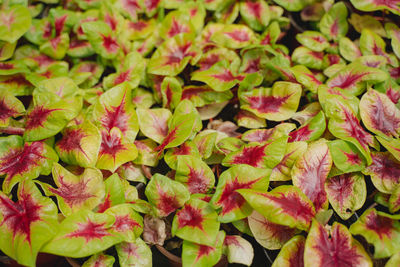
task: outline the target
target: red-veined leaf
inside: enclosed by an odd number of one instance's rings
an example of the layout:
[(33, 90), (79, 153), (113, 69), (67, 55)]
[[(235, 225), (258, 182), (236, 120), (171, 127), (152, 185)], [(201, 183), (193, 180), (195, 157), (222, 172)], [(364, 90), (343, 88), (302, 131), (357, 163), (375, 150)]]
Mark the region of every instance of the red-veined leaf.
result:
[(328, 179), (325, 183), (325, 189), (329, 201), (335, 211), (343, 220), (347, 220), (353, 215), (355, 211), (359, 209), (363, 206), (366, 199), (367, 194), (367, 190), (365, 181), (363, 175), (359, 173), (347, 173), (341, 175), (332, 177)]
[(265, 190), (268, 188), (269, 180), (268, 178), (270, 171), (266, 169), (260, 169), (245, 165), (237, 164), (225, 171), (220, 175), (216, 189), (211, 201), (215, 208), (222, 208), (218, 219), (222, 222), (230, 222), (245, 218), (251, 213), (251, 209), (250, 205), (246, 203), (245, 199), (236, 191), (240, 189), (246, 189)]
[(227, 256), (229, 264), (230, 263), (235, 263), (242, 264), (248, 266), (252, 265), (254, 255), (254, 251), (252, 246), (251, 243), (242, 237), (238, 235), (226, 235), (225, 237), (224, 244), (224, 248), (226, 251)]
[(387, 214), (376, 210), (372, 208), (365, 211), (357, 221), (351, 225), (350, 232), (354, 235), (361, 235), (369, 242), (367, 243), (373, 244), (375, 249), (374, 254), (374, 258), (384, 258), (389, 257), (398, 252), (400, 248), (400, 221), (399, 223), (400, 216)]
[(361, 153), (352, 143), (341, 140), (335, 140), (328, 142), (328, 144), (332, 157), (335, 166), (339, 169), (344, 172), (352, 172), (361, 171), (365, 169), (366, 165), (366, 161), (364, 157)]
[(306, 239), (302, 236), (300, 235), (296, 235), (291, 239), (285, 243), (285, 244), (280, 251), (272, 265), (272, 267), (304, 267), (304, 251), (305, 243)]
[(220, 225), (217, 219), (218, 215), (214, 210), (211, 205), (206, 202), (199, 199), (190, 199), (176, 214), (172, 223), (171, 233), (185, 240), (203, 245), (212, 246), (215, 244)]
[(47, 175), (50, 174), (53, 162), (58, 162), (58, 156), (52, 148), (43, 142), (34, 142), (30, 143), (28, 142), (24, 143), (22, 137), (13, 135), (12, 136), (2, 137), (0, 139), (0, 175), (5, 175), (3, 183), (3, 193), (10, 193), (14, 185), (19, 182), (25, 180), (35, 179), (41, 174)]
[(32, 181), (25, 181), (19, 184), (17, 195), (19, 200), (15, 203), (7, 197), (3, 192), (0, 192), (0, 216), (1, 220), (0, 229), (2, 233), (0, 237), (0, 249), (7, 255), (14, 259), (20, 264), (28, 266), (36, 266), (36, 257), (42, 246), (52, 238), (57, 233), (57, 208), (53, 201), (49, 198), (43, 197), (40, 192)]
[(356, 240), (352, 236), (348, 229), (344, 225), (334, 222), (329, 232), (321, 224), (315, 220), (313, 223), (305, 244), (304, 255), (304, 267), (315, 266), (327, 266), (331, 267), (338, 266), (367, 266), (372, 267), (372, 262), (362, 245)]
[(297, 229), (282, 225), (274, 223), (270, 221), (262, 215), (256, 211), (252, 211), (254, 212), (248, 217), (248, 222), (251, 232), (256, 240), (260, 244), (264, 247), (270, 250), (280, 249), (285, 243), (295, 235), (298, 231)]
[(158, 173), (153, 176), (145, 189), (145, 193), (149, 201), (155, 208), (157, 214), (162, 217), (168, 216), (168, 215), (184, 205), (185, 202), (190, 198), (190, 194), (187, 188), (182, 184)]
[(118, 254), (119, 262), (121, 266), (128, 266), (133, 265), (133, 266), (137, 265), (145, 267), (152, 267), (152, 254), (151, 250), (145, 242), (142, 239), (138, 238), (134, 242), (128, 243), (130, 242), (123, 242), (116, 245), (116, 249)]
[(240, 189), (238, 191), (253, 208), (269, 220), (274, 223), (304, 230), (308, 230), (311, 224), (312, 219), (315, 215), (315, 209), (312, 203), (302, 191), (295, 186), (283, 185), (278, 187), (277, 187), (270, 192), (252, 190), (250, 189)]

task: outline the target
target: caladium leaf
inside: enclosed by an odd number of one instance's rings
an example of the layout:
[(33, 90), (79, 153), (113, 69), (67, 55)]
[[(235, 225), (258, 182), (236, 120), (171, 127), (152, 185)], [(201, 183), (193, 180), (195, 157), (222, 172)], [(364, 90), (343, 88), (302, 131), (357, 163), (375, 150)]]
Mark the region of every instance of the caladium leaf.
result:
[(166, 40), (153, 54), (148, 64), (148, 73), (159, 75), (171, 76), (175, 76), (181, 72), (191, 60), (194, 61), (198, 58), (200, 54), (197, 48), (195, 47), (193, 39), (193, 35), (187, 34), (181, 34)]
[(300, 141), (313, 141), (321, 137), (321, 136), (325, 131), (326, 127), (326, 123), (324, 114), (321, 110), (317, 115), (312, 118), (308, 123), (302, 126), (298, 129), (289, 133), (289, 142)]
[(314, 220), (305, 244), (304, 253), (304, 266), (341, 266), (345, 265), (352, 266), (368, 266), (372, 267), (372, 263), (367, 253), (361, 244), (351, 236), (351, 234), (345, 226), (336, 222), (332, 226), (329, 232), (318, 222)]
[(66, 216), (68, 216), (82, 209), (87, 209), (91, 210), (100, 204), (105, 195), (105, 186), (104, 186), (102, 173), (98, 169), (89, 168), (85, 169), (81, 175), (77, 176), (67, 170), (57, 163), (54, 163), (52, 172), (53, 178), (57, 188), (55, 188), (48, 186), (48, 191), (53, 195), (57, 197), (58, 205), (62, 213)]
[(385, 148), (392, 154), (395, 159), (400, 160), (400, 141), (399, 139), (389, 138), (383, 138), (379, 136), (376, 136), (376, 137), (380, 144), (382, 144), (384, 148)]
[(347, 23), (348, 12), (345, 4), (341, 2), (335, 4), (325, 13), (321, 19), (319, 26), (322, 33), (330, 40), (332, 39), (338, 41), (342, 37), (346, 36), (348, 29), (348, 21)]
[(28, 142), (24, 143), (23, 138), (15, 135), (0, 138), (0, 175), (5, 175), (3, 183), (3, 192), (7, 194), (11, 192), (12, 187), (17, 183), (24, 180), (28, 180), (37, 178), (41, 174), (47, 175), (51, 172), (52, 164), (58, 161), (58, 156), (54, 150), (44, 142)]
[(361, 52), (358, 46), (352, 41), (350, 39), (346, 37), (342, 37), (339, 41), (339, 49), (340, 55), (349, 61), (353, 61), (357, 58), (361, 56), (362, 56)]
[(214, 90), (218, 92), (222, 92), (227, 91), (245, 79), (246, 76), (242, 74), (237, 74), (231, 70), (228, 61), (224, 60), (215, 64), (210, 68), (206, 70), (202, 71), (195, 72), (191, 78), (192, 80), (204, 82), (205, 83)]
[(363, 55), (375, 55), (382, 56), (387, 59), (388, 63), (397, 68), (399, 63), (397, 59), (394, 55), (387, 54), (385, 50), (386, 43), (385, 42), (380, 36), (371, 30), (367, 29), (363, 29), (361, 33), (360, 42), (360, 49)]
[(367, 67), (362, 65), (358, 63), (353, 63), (348, 65), (330, 78), (328, 80), (326, 83), (330, 88), (338, 87), (347, 91), (355, 95), (359, 95), (365, 90), (367, 81), (369, 85), (370, 84), (374, 84), (385, 81), (389, 78), (387, 72), (381, 70), (376, 68)]
[(152, 166), (156, 166), (158, 162), (158, 158), (155, 149), (157, 147), (157, 143), (149, 139), (144, 139), (142, 140), (135, 140), (134, 144), (138, 150), (138, 155), (136, 159), (134, 161), (135, 164), (139, 165)]
[(22, 5), (14, 5), (8, 8), (4, 8), (0, 12), (0, 16), (2, 23), (0, 27), (0, 40), (5, 41), (11, 43), (15, 42), (26, 32), (27, 32), (30, 27), (31, 23), (31, 16), (27, 7)]
[(190, 199), (190, 194), (187, 188), (182, 184), (180, 182), (174, 181), (167, 177), (157, 173), (158, 174), (153, 175), (145, 189), (145, 193), (149, 201), (155, 208), (156, 212), (160, 217), (164, 217), (175, 211), (177, 209), (183, 206), (186, 201)]
[(364, 157), (358, 149), (351, 143), (341, 140), (335, 140), (328, 143), (328, 144), (333, 161), (335, 166), (342, 171), (346, 173), (349, 172), (354, 172), (364, 170), (366, 166), (366, 161)]
[(21, 74), (15, 74), (17, 75), (12, 75), (0, 76), (0, 89), (3, 91), (7, 91), (15, 96), (24, 95), (29, 95), (33, 92), (33, 87), (31, 83), (25, 78), (25, 75)]
[(178, 211), (174, 217), (172, 224), (171, 233), (185, 240), (203, 245), (212, 246), (215, 244), (220, 225), (217, 219), (218, 215), (208, 203), (199, 199), (191, 199)]
[(61, 160), (68, 164), (77, 165), (83, 167), (94, 167), (96, 164), (100, 147), (101, 141), (101, 136), (98, 128), (89, 121), (84, 121), (83, 123), (78, 125), (72, 126), (66, 128), (62, 131), (63, 137), (56, 143), (55, 148)]
[(398, 15), (400, 15), (400, 6), (399, 8), (400, 2), (397, 0), (388, 1), (376, 0), (351, 0), (352, 3), (356, 8), (360, 10), (370, 12), (368, 11), (384, 10), (388, 10)]
[(103, 57), (107, 59), (114, 59), (121, 50), (121, 46), (118, 41), (116, 37), (113, 33), (111, 28), (107, 23), (100, 21), (91, 21), (89, 22), (84, 22), (81, 26), (83, 31), (87, 36), (90, 43), (94, 51)]
[(238, 191), (253, 208), (269, 220), (274, 223), (287, 226), (293, 228), (297, 228), (303, 230), (308, 230), (315, 215), (315, 209), (312, 203), (302, 191), (295, 186), (283, 185), (273, 189), (271, 192), (259, 191), (248, 189), (240, 189)]
[(11, 118), (21, 116), (25, 111), (24, 105), (15, 97), (10, 93), (4, 90), (0, 90), (0, 127), (4, 127), (8, 126)]
[[(110, 176), (104, 181), (105, 190), (104, 197), (102, 201), (103, 202), (99, 204), (97, 208), (97, 212), (101, 213), (106, 211), (110, 208), (116, 205), (121, 204), (126, 202), (125, 195), (125, 190), (124, 185), (118, 174), (115, 173)], [(137, 196), (137, 191), (136, 194)]]
[(0, 217), (2, 222), (0, 228), (2, 234), (0, 238), (0, 249), (7, 255), (14, 259), (20, 264), (28, 266), (36, 266), (36, 257), (42, 246), (54, 236), (57, 230), (57, 208), (53, 201), (49, 198), (43, 197), (40, 192), (32, 181), (25, 181), (19, 184), (17, 193), (18, 201), (14, 202), (7, 197), (3, 192), (0, 192)]
[(222, 249), (225, 237), (225, 232), (221, 231), (217, 234), (215, 243), (211, 246), (203, 245), (184, 240), (182, 247), (182, 266), (188, 266), (192, 267), (197, 266), (204, 267), (209, 266), (213, 266), (218, 263), (221, 257), (222, 253)]
[(187, 99), (191, 101), (195, 107), (200, 107), (204, 106), (208, 104), (226, 102), (224, 101), (230, 100), (233, 96), (232, 92), (228, 90), (229, 91), (218, 92), (214, 90), (208, 86), (187, 86), (183, 88), (182, 95), (182, 100)]
[(325, 190), (330, 203), (335, 211), (343, 220), (347, 220), (353, 215), (355, 211), (359, 209), (363, 206), (366, 199), (367, 194), (367, 190), (365, 181), (363, 175), (358, 173), (347, 173), (341, 175), (332, 177), (326, 180), (325, 185)]
[(17, 42), (10, 43), (8, 42), (0, 41), (0, 60), (3, 61), (8, 59), (12, 57), (16, 46)]
[(301, 189), (313, 203), (317, 212), (328, 207), (328, 201), (324, 186), (332, 165), (332, 158), (327, 144), (320, 140), (319, 142), (313, 143), (308, 147), (306, 152), (296, 162), (292, 169), (292, 176), (293, 184)]
[(131, 204), (126, 203), (124, 204), (120, 204), (112, 207), (106, 210), (104, 214), (109, 214), (115, 218), (115, 223), (111, 226), (115, 236), (120, 234), (125, 242), (134, 242), (138, 238), (139, 238), (143, 230), (143, 218), (136, 212)]
[(227, 60), (230, 64), (231, 69), (232, 69), (236, 70), (240, 64), (240, 59), (238, 55), (233, 51), (226, 48), (221, 47), (219, 48), (215, 48), (211, 49), (206, 52), (203, 53), (201, 57), (197, 63), (198, 66), (200, 71), (208, 70), (212, 66), (220, 61)]
[(248, 222), (251, 232), (256, 240), (260, 244), (265, 248), (272, 250), (279, 249), (290, 239), (299, 231), (297, 229), (286, 226), (279, 224), (274, 223), (270, 221), (262, 215), (256, 211), (252, 211), (254, 212), (248, 217)]
[(389, 210), (392, 214), (393, 213), (397, 212), (400, 208), (400, 186), (397, 186), (395, 190), (393, 190), (392, 194), (391, 194), (388, 202), (389, 204)]
[(252, 143), (245, 145), (240, 149), (236, 151), (231, 152), (224, 158), (223, 163), (224, 166), (232, 166), (236, 164), (246, 164), (254, 167), (261, 168), (273, 168), (281, 161), (284, 156), (286, 149), (288, 136), (284, 136), (272, 141), (261, 144), (256, 143)]
[(59, 230), (52, 240), (45, 245), (42, 249), (43, 252), (68, 257), (85, 257), (105, 250), (115, 244), (119, 243), (123, 240), (122, 236), (114, 235), (112, 227), (116, 219), (111, 215), (100, 213), (94, 213), (88, 210), (82, 209), (64, 219), (59, 226)]
[(292, 179), (291, 172), (294, 165), (297, 159), (305, 153), (307, 149), (307, 143), (302, 141), (298, 141), (300, 142), (296, 142), (288, 143), (287, 145), (285, 154), (281, 161), (272, 169), (272, 172), (270, 177), (270, 181), (288, 181)]
[(306, 67), (302, 65), (296, 65), (290, 69), (297, 81), (305, 87), (312, 92), (316, 93), (318, 91), (318, 87), (322, 84), (322, 81), (320, 81), (318, 76), (314, 74)]
[(393, 192), (393, 191), (400, 182), (400, 162), (395, 159), (389, 152), (371, 152), (372, 160), (372, 164), (362, 171), (364, 174), (372, 176), (370, 177), (374, 185), (380, 192), (389, 194)]
[(299, 43), (313, 51), (321, 52), (328, 48), (329, 46), (328, 40), (326, 39), (324, 35), (316, 31), (306, 31), (304, 32), (296, 35), (296, 38)]
[(244, 102), (241, 106), (241, 108), (252, 112), (258, 116), (267, 120), (280, 121), (289, 119), (297, 110), (302, 92), (301, 85), (289, 82), (275, 82), (272, 88), (257, 88), (248, 93), (243, 93), (241, 97)]
[(367, 164), (370, 164), (372, 160), (371, 159), (370, 151), (368, 145), (374, 146), (375, 141), (372, 135), (371, 135), (363, 129), (358, 119), (350, 106), (337, 102), (336, 106), (338, 111), (329, 121), (328, 128), (331, 133), (336, 137), (349, 142), (356, 146), (367, 160)]
[(352, 224), (350, 228), (350, 232), (354, 235), (362, 235), (366, 239), (368, 243), (373, 244), (375, 249), (374, 252), (374, 258), (383, 258), (391, 256), (399, 251), (400, 243), (400, 228), (399, 215), (392, 215), (381, 212), (374, 209), (367, 209), (356, 222)]
[(268, 188), (269, 180), (268, 178), (270, 171), (266, 169), (260, 169), (245, 165), (237, 164), (222, 173), (219, 178), (215, 193), (210, 201), (216, 209), (222, 208), (218, 219), (223, 223), (235, 221), (244, 218), (251, 214), (252, 209), (249, 204), (247, 204), (245, 200), (236, 190), (243, 189), (265, 190)]
[(284, 244), (272, 265), (272, 267), (293, 267), (295, 266), (300, 267), (304, 267), (304, 251), (305, 243), (306, 239), (302, 236), (300, 235), (296, 235)]
[(165, 77), (161, 85), (161, 92), (163, 103), (163, 107), (173, 109), (178, 105), (181, 99), (182, 92), (182, 88), (181, 84), (176, 78), (172, 77)]
[(398, 138), (400, 131), (400, 111), (390, 99), (387, 95), (371, 89), (366, 92), (362, 97), (360, 103), (360, 114), (363, 122), (367, 129), (376, 134), (380, 136), (387, 137), (394, 137)]
[(400, 253), (397, 253), (393, 255), (387, 262), (385, 266), (386, 267), (395, 267), (399, 265), (400, 263)]
[(176, 10), (167, 14), (163, 20), (160, 26), (159, 33), (161, 38), (166, 39), (172, 38), (176, 35), (183, 33), (194, 33), (195, 30), (191, 21), (191, 17), (189, 13)]
[(146, 136), (150, 138), (158, 143), (162, 143), (162, 142), (168, 133), (168, 122), (172, 116), (170, 110), (162, 108), (158, 108), (148, 109), (139, 108), (135, 111), (137, 112), (138, 120), (141, 132)]
[(136, 146), (132, 143), (125, 141), (122, 133), (120, 129), (115, 127), (109, 132), (102, 130), (101, 134), (102, 138), (98, 158), (96, 165), (97, 168), (102, 169), (108, 170), (113, 172), (120, 166), (125, 163), (133, 160), (137, 157), (138, 153)]
[(178, 146), (185, 142), (192, 134), (192, 132), (195, 128), (199, 126), (199, 115), (196, 110), (193, 106), (189, 100), (185, 100), (180, 102), (168, 124), (168, 133), (165, 137), (160, 145), (156, 149), (156, 151), (162, 152), (164, 149)]
[(201, 158), (201, 156), (195, 143), (191, 141), (187, 141), (178, 147), (175, 147), (167, 150), (167, 151), (164, 156), (164, 159), (167, 164), (171, 168), (175, 170), (177, 169), (177, 165), (178, 157), (182, 155), (187, 155), (194, 156), (200, 158)]
[(324, 53), (322, 52), (317, 52), (303, 46), (301, 46), (296, 48), (293, 52), (291, 57), (292, 61), (298, 64), (303, 65), (309, 68), (318, 70), (322, 70), (327, 67), (326, 66), (327, 64), (328, 63), (324, 62)]
[(263, 0), (259, 0), (257, 1), (245, 1), (240, 3), (240, 13), (243, 19), (250, 27), (256, 31), (260, 31), (264, 29), (269, 23), (270, 19), (269, 8), (268, 4), (264, 1)]
[(177, 164), (176, 169), (175, 180), (187, 185), (188, 189), (191, 194), (202, 193), (206, 193), (210, 191), (213, 187), (215, 182), (214, 174), (208, 165), (200, 159), (196, 157), (189, 155), (178, 155), (177, 158)]
[(395, 25), (397, 24), (391, 23), (386, 23), (385, 25), (385, 29), (388, 35), (391, 39), (391, 46), (393, 50), (393, 51), (398, 58), (400, 58), (400, 30), (398, 26)]
[(284, 136), (286, 136), (296, 127), (295, 124), (289, 123), (281, 123), (270, 129), (256, 129), (247, 131), (243, 133), (241, 138), (243, 141), (250, 142), (256, 142), (260, 143), (271, 142), (280, 138)]
[(229, 263), (234, 263), (243, 264), (249, 266), (252, 264), (254, 255), (254, 251), (252, 246), (251, 243), (242, 237), (238, 235), (226, 235), (225, 237), (224, 244), (224, 248), (226, 251)]
[(138, 238), (133, 242), (123, 242), (116, 245), (116, 249), (118, 254), (119, 262), (120, 266), (146, 267), (152, 267), (152, 253), (150, 249), (146, 243), (142, 239)]
[(211, 36), (211, 40), (219, 45), (229, 48), (234, 49), (238, 49), (243, 48), (251, 44), (255, 41), (255, 34), (251, 29), (244, 25), (230, 24), (232, 25), (225, 25), (221, 30), (216, 32)]
[(115, 260), (116, 259), (112, 256), (103, 254), (104, 253), (99, 253), (92, 256), (86, 261), (83, 263), (82, 267), (95, 267), (100, 266), (98, 267), (105, 266), (111, 266), (114, 264)]
[(33, 102), (27, 111), (25, 126), (24, 139), (28, 141), (35, 141), (44, 139), (53, 136), (62, 130), (70, 120), (77, 116), (82, 106), (82, 98), (79, 96), (73, 96), (62, 99), (60, 96), (47, 92), (38, 92), (33, 94)]
[(128, 83), (123, 83), (110, 89), (100, 96), (98, 100), (94, 105), (93, 116), (100, 126), (109, 132), (115, 127), (120, 130), (127, 142), (132, 142), (134, 141), (139, 130), (138, 119), (133, 107), (131, 93), (132, 89)]

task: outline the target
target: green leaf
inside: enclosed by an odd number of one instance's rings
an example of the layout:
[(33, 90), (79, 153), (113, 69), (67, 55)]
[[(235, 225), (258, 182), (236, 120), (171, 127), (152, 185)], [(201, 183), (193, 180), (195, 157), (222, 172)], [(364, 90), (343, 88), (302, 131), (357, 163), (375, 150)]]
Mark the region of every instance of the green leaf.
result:
[(20, 264), (28, 266), (36, 266), (36, 257), (42, 246), (51, 239), (56, 233), (58, 228), (57, 217), (57, 208), (53, 201), (49, 198), (43, 197), (40, 192), (32, 181), (26, 181), (19, 184), (17, 193), (18, 201), (14, 202), (7, 197), (3, 192), (0, 192), (0, 219), (2, 222), (0, 226), (1, 233), (0, 240), (0, 248), (2, 252), (14, 259)]
[(268, 188), (269, 181), (268, 177), (270, 173), (270, 170), (255, 168), (247, 165), (237, 164), (222, 173), (219, 178), (215, 193), (210, 201), (214, 207), (221, 210), (219, 216), (219, 221), (226, 223), (242, 219), (250, 215), (252, 210), (250, 206), (238, 192), (239, 189), (247, 189), (262, 190)]
[(287, 226), (291, 228), (297, 228), (303, 230), (308, 230), (311, 225), (312, 218), (315, 216), (315, 209), (311, 201), (297, 187), (288, 185), (283, 185), (275, 188), (270, 192), (252, 190), (250, 189), (239, 189), (238, 191), (253, 208), (269, 220), (274, 223)]
[(203, 245), (212, 246), (215, 244), (220, 226), (220, 222), (217, 221), (218, 216), (210, 204), (204, 201), (197, 199), (191, 199), (185, 203), (185, 205), (178, 211), (174, 217), (172, 224), (171, 232), (173, 236), (175, 235), (185, 240)]
[(116, 249), (118, 254), (119, 264), (123, 267), (127, 266), (136, 267), (152, 267), (152, 254), (151, 250), (145, 242), (142, 239), (138, 238), (134, 242), (128, 243), (130, 242), (123, 242), (116, 245)]
[(88, 210), (82, 209), (67, 217), (61, 222), (58, 229), (59, 229), (55, 237), (42, 248), (42, 252), (69, 257), (86, 257), (105, 250), (115, 244), (120, 243), (123, 239), (121, 236), (113, 234), (113, 226), (115, 219), (112, 215), (95, 213)]
[(359, 173), (347, 173), (341, 175), (332, 177), (326, 180), (325, 185), (325, 190), (330, 203), (335, 211), (343, 220), (347, 220), (354, 214), (356, 210), (360, 209), (364, 205), (366, 198), (367, 194), (367, 190), (365, 181), (363, 175)]
[(161, 217), (165, 217), (179, 208), (183, 206), (186, 201), (190, 199), (190, 194), (187, 188), (182, 184), (167, 177), (157, 173), (150, 179), (150, 181), (146, 187), (145, 192), (146, 196), (155, 209), (156, 213)]
[(31, 16), (28, 8), (22, 5), (15, 5), (7, 9), (3, 7), (3, 8), (0, 12), (0, 17), (2, 22), (0, 25), (0, 40), (9, 42), (10, 43), (16, 42), (25, 32), (27, 32), (30, 27), (31, 23)]
[(400, 228), (399, 215), (392, 215), (381, 212), (376, 210), (373, 208), (365, 211), (357, 221), (351, 225), (350, 232), (354, 235), (362, 235), (366, 239), (368, 243), (373, 244), (374, 248), (374, 258), (378, 258), (377, 259), (389, 257), (398, 252), (400, 247)]
[(300, 266), (304, 265), (304, 253), (305, 241), (306, 241), (305, 237), (304, 237), (300, 235), (296, 235), (284, 244), (284, 245), (280, 251), (272, 265), (272, 267), (291, 267), (293, 262), (300, 264), (298, 265)]
[(335, 4), (325, 13), (321, 19), (319, 26), (322, 33), (330, 40), (332, 39), (338, 41), (342, 37), (346, 36), (348, 29), (348, 25), (347, 20), (348, 12), (346, 6), (343, 2), (340, 2)]

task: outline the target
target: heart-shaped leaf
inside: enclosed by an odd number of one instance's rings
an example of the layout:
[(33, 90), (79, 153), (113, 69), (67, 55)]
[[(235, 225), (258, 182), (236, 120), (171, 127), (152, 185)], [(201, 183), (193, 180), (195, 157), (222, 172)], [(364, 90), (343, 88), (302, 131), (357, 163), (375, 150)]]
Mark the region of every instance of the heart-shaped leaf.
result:
[(206, 193), (210, 191), (214, 186), (215, 181), (214, 174), (208, 165), (200, 159), (196, 157), (189, 155), (178, 155), (177, 158), (177, 164), (176, 169), (175, 180), (183, 183), (187, 185), (188, 189), (191, 194), (202, 193)]
[(305, 244), (304, 255), (304, 266), (341, 266), (345, 265), (354, 266), (372, 266), (372, 262), (364, 248), (359, 242), (352, 237), (350, 232), (344, 225), (334, 222), (329, 232), (318, 222), (314, 220)]
[(221, 231), (217, 234), (215, 243), (211, 246), (203, 245), (184, 240), (182, 247), (182, 265), (185, 266), (192, 266), (190, 267), (199, 266), (203, 267), (210, 266), (214, 266), (220, 260), (222, 253), (222, 249), (225, 237), (225, 232)]
[(331, 7), (322, 17), (319, 26), (322, 33), (329, 39), (338, 40), (342, 37), (346, 36), (348, 29), (348, 21), (347, 23), (348, 12), (346, 6), (343, 2), (338, 2)]
[(375, 249), (374, 254), (374, 258), (382, 258), (389, 257), (398, 252), (400, 245), (400, 230), (399, 215), (392, 215), (381, 212), (374, 209), (369, 209), (365, 211), (357, 221), (351, 225), (350, 232), (354, 235), (362, 235), (366, 239), (368, 243), (373, 244)]
[(279, 249), (290, 239), (299, 231), (297, 229), (274, 223), (270, 221), (262, 215), (256, 211), (252, 211), (254, 212), (248, 217), (248, 222), (251, 232), (256, 240), (260, 244), (265, 248), (272, 250)]
[(172, 116), (170, 110), (162, 108), (157, 108), (147, 109), (139, 108), (135, 111), (137, 112), (138, 120), (141, 132), (146, 136), (150, 138), (158, 143), (162, 143), (162, 142), (168, 133), (168, 122)]
[(366, 166), (366, 161), (364, 157), (358, 149), (352, 144), (348, 142), (341, 140), (335, 140), (328, 143), (328, 144), (332, 157), (335, 167), (346, 173), (349, 172), (354, 172), (363, 170)]
[(115, 260), (116, 259), (112, 256), (106, 255), (102, 253), (99, 253), (92, 256), (86, 261), (83, 263), (82, 267), (101, 266), (111, 266), (114, 264)]
[(400, 131), (400, 111), (390, 99), (386, 94), (381, 93), (371, 89), (366, 92), (362, 97), (360, 103), (360, 114), (363, 122), (367, 129), (376, 134), (383, 137), (394, 137), (398, 138)]
[(203, 245), (212, 246), (215, 244), (220, 225), (217, 219), (218, 215), (211, 206), (207, 202), (197, 199), (191, 199), (177, 212), (172, 223), (171, 233), (185, 240)]
[(55, 148), (61, 160), (65, 162), (73, 165), (77, 165), (83, 167), (94, 167), (96, 164), (100, 147), (101, 141), (101, 136), (98, 128), (89, 121), (84, 121), (83, 123), (78, 125), (72, 126), (66, 128), (62, 131), (63, 137), (56, 143)]
[(77, 212), (82, 209), (87, 209), (91, 210), (100, 204), (105, 195), (105, 187), (103, 181), (103, 176), (99, 170), (90, 168), (85, 169), (81, 175), (77, 176), (67, 170), (57, 163), (55, 163), (52, 170), (53, 178), (57, 188), (55, 188), (48, 186), (48, 191), (53, 195), (57, 197), (58, 205), (62, 213), (67, 216)]
[(315, 215), (315, 209), (312, 203), (302, 191), (295, 186), (283, 185), (273, 189), (271, 192), (259, 191), (248, 189), (240, 189), (238, 191), (253, 208), (269, 220), (274, 223), (287, 226), (293, 228), (297, 228), (303, 230), (308, 230), (311, 225), (311, 222)]
[(325, 190), (330, 203), (335, 211), (343, 220), (347, 220), (353, 215), (355, 211), (359, 209), (363, 206), (366, 199), (367, 194), (367, 190), (365, 181), (363, 175), (358, 173), (347, 173), (338, 176), (332, 177), (326, 180), (325, 185)]
[(116, 249), (118, 254), (119, 262), (121, 266), (135, 266), (152, 267), (152, 253), (150, 249), (146, 243), (142, 239), (138, 238), (134, 242), (128, 243), (130, 242), (123, 242), (116, 245)]
[(260, 169), (245, 165), (238, 164), (240, 165), (235, 165), (224, 172), (220, 176), (216, 190), (210, 202), (217, 208), (222, 208), (219, 218), (220, 222), (231, 222), (247, 217), (251, 212), (251, 207), (246, 202), (244, 198), (236, 191), (242, 189), (248, 189), (263, 190), (268, 188), (269, 181), (268, 177), (271, 172), (265, 169)]
[(1, 233), (0, 240), (0, 249), (7, 255), (14, 259), (20, 264), (28, 266), (36, 266), (36, 257), (42, 246), (51, 239), (57, 233), (57, 208), (53, 201), (49, 198), (43, 197), (40, 192), (32, 181), (25, 181), (19, 184), (17, 193), (18, 201), (14, 202), (7, 197), (3, 192), (0, 192), (0, 217), (2, 222), (0, 226)]
[(245, 22), (253, 29), (256, 31), (260, 31), (264, 29), (269, 23), (270, 19), (269, 8), (268, 4), (264, 1), (260, 0), (256, 1), (245, 1), (240, 3), (240, 13)]
[(119, 243), (123, 240), (122, 236), (113, 234), (113, 229), (112, 227), (115, 221), (114, 217), (110, 215), (102, 213), (94, 213), (88, 210), (83, 209), (65, 218), (59, 225), (59, 230), (53, 239), (45, 245), (42, 249), (43, 252), (68, 257), (85, 257), (105, 250), (115, 244)]
[(5, 127), (9, 125), (9, 122), (11, 118), (20, 116), (21, 115), (25, 112), (25, 109), (22, 103), (15, 97), (10, 93), (4, 90), (3, 90), (1, 91), (0, 92), (0, 127)]
[(261, 88), (255, 89), (248, 93), (244, 93), (241, 97), (245, 103), (240, 107), (254, 113), (258, 116), (269, 120), (278, 121), (289, 119), (294, 114), (298, 107), (302, 90), (300, 85), (298, 84), (287, 82), (275, 82), (272, 88)]
[(328, 177), (332, 164), (332, 159), (327, 144), (323, 142), (317, 142), (310, 145), (307, 150), (296, 162), (291, 172), (292, 176), (293, 184), (301, 189), (313, 203), (317, 212), (328, 207), (328, 201), (324, 186), (326, 178)]
[(149, 201), (155, 208), (156, 212), (160, 217), (164, 217), (175, 211), (177, 209), (183, 206), (186, 201), (190, 199), (190, 194), (187, 188), (182, 184), (167, 177), (157, 173), (150, 180), (150, 181), (146, 187), (145, 193)]
[(35, 179), (41, 174), (47, 175), (50, 174), (53, 163), (58, 161), (58, 156), (52, 148), (43, 142), (24, 143), (23, 138), (15, 135), (0, 138), (0, 175), (5, 175), (3, 183), (3, 193), (10, 193), (14, 185), (21, 181), (26, 180)]
[(273, 168), (272, 171), (270, 178), (271, 181), (288, 181), (292, 179), (291, 172), (294, 165), (297, 160), (301, 156), (306, 152), (307, 148), (307, 143), (302, 141), (298, 142), (295, 142), (289, 143), (288, 142), (285, 154), (280, 163)]
[(301, 267), (304, 266), (304, 251), (305, 243), (306, 239), (302, 236), (300, 235), (296, 235), (288, 241), (285, 244), (280, 251), (272, 265), (272, 267), (276, 267), (285, 266), (289, 267), (293, 266), (297, 266)]
[(3, 8), (0, 12), (0, 21), (2, 22), (0, 25), (0, 40), (9, 42), (10, 43), (16, 42), (25, 32), (27, 32), (30, 27), (31, 23), (31, 16), (29, 10), (26, 6), (22, 5), (14, 5), (6, 9)]

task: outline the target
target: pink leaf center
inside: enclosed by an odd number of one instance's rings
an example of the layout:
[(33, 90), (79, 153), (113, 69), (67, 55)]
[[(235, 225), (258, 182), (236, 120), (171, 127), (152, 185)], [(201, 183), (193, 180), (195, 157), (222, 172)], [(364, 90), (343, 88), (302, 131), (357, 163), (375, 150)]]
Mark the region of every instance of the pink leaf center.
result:
[(58, 181), (59, 183), (59, 188), (57, 189), (50, 188), (49, 190), (53, 193), (63, 198), (63, 199), (68, 206), (72, 208), (72, 207), (76, 205), (80, 205), (86, 201), (90, 198), (94, 197), (93, 193), (88, 192), (88, 188), (87, 185), (88, 181), (80, 180), (79, 182), (75, 183), (69, 183), (65, 182), (62, 176), (60, 176)]
[(88, 221), (84, 223), (78, 223), (78, 229), (67, 235), (67, 237), (77, 238), (81, 237), (85, 239), (86, 243), (87, 243), (95, 239), (101, 239), (106, 236), (110, 236), (111, 235), (104, 226), (106, 224), (104, 223), (99, 223), (93, 222), (88, 219)]

